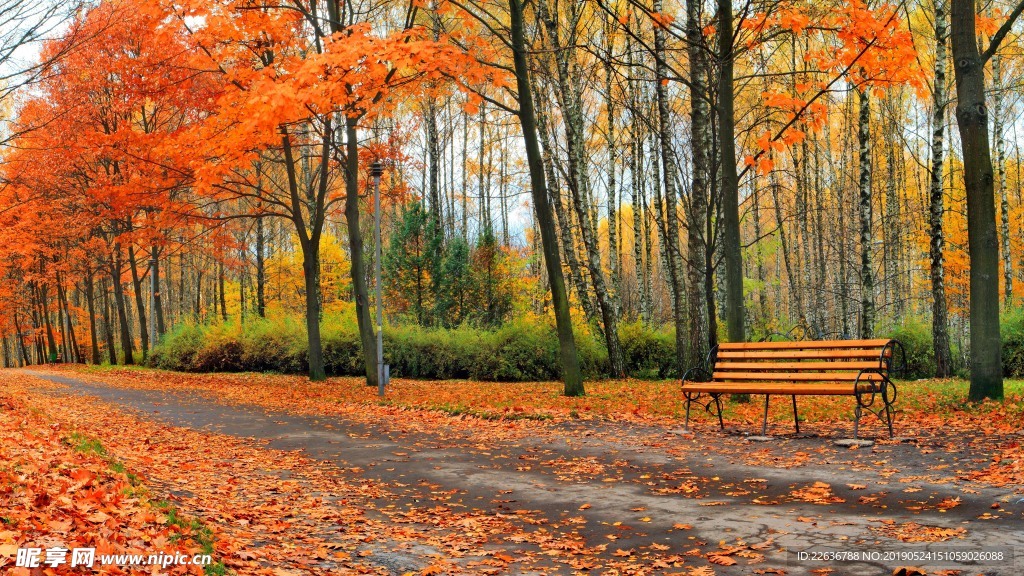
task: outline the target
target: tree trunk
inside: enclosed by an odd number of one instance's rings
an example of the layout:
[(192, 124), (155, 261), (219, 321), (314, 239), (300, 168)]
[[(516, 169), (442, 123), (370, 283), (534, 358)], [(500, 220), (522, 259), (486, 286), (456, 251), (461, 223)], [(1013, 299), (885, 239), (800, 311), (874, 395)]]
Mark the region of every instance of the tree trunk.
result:
[(478, 160), (478, 193), (479, 199), (478, 204), (479, 219), (478, 228), (478, 236), (483, 236), (486, 231), (490, 231), (490, 221), (488, 213), (488, 204), (487, 199), (489, 196), (488, 181), (485, 177), (485, 169), (484, 169), (486, 158), (485, 152), (486, 148), (486, 101), (481, 103), (479, 111), (478, 124), (479, 137)]
[(725, 268), (726, 300), (726, 322), (729, 341), (742, 343), (745, 339), (745, 306), (743, 292), (743, 274), (739, 214), (739, 186), (735, 154), (734, 98), (733, 77), (733, 17), (731, 0), (718, 0), (719, 46), (718, 120), (720, 157), (722, 217), (722, 246)]
[(967, 202), (970, 292), (970, 335), (971, 381), (969, 396), (971, 400), (1003, 397), (1003, 382), (1000, 333), (998, 238), (995, 217), (993, 174), (988, 135), (988, 116), (985, 100), (984, 62), (977, 46), (975, 2), (971, 0), (951, 0), (951, 39), (957, 94), (956, 114), (964, 161), (963, 171)]
[(546, 179), (546, 183), (549, 187), (549, 196), (560, 231), (562, 250), (564, 254), (572, 283), (576, 290), (579, 302), (584, 311), (587, 322), (597, 327), (597, 315), (594, 304), (590, 298), (590, 293), (577, 258), (575, 236), (573, 232), (575, 228), (571, 218), (566, 212), (562, 202), (561, 188), (555, 172), (551, 149), (550, 137), (547, 128), (547, 116), (541, 106), (536, 111), (537, 127), (542, 150), (542, 157)]
[[(644, 126), (644, 119), (640, 117), (641, 102), (646, 102), (639, 88), (644, 84), (635, 78), (636, 74), (630, 74), (628, 80), (630, 113), (632, 120), (630, 124), (631, 138), (630, 169), (633, 211), (633, 229), (636, 288), (638, 295), (637, 317), (646, 322), (651, 322), (651, 304), (652, 296), (650, 288), (651, 245), (650, 230), (650, 212), (647, 205), (645, 179), (643, 175), (646, 137)], [(628, 69), (632, 70), (636, 69), (632, 38), (628, 33), (625, 37)]]
[(346, 119), (346, 141), (345, 174), (346, 191), (345, 214), (348, 231), (351, 263), (351, 276), (356, 307), (357, 321), (363, 353), (363, 361), (368, 387), (378, 387), (376, 340), (370, 310), (370, 303), (368, 291), (367, 268), (364, 261), (362, 233), (360, 227), (358, 174), (359, 166), (356, 121), (352, 119)]
[(259, 317), (264, 318), (266, 310), (265, 289), (266, 280), (265, 265), (265, 234), (263, 216), (256, 217), (256, 299), (257, 313)]
[(901, 286), (900, 277), (901, 240), (903, 234), (899, 195), (897, 167), (897, 155), (903, 151), (897, 142), (896, 130), (898, 129), (894, 111), (892, 116), (886, 123), (886, 184), (885, 207), (883, 218), (884, 255), (885, 265), (885, 304), (892, 306), (894, 324), (902, 324), (904, 294)]
[(144, 298), (142, 288), (142, 280), (138, 272), (135, 249), (133, 245), (129, 245), (129, 264), (131, 273), (141, 339), (141, 348), (144, 360), (148, 356), (149, 348), (149, 340), (148, 327), (146, 317), (146, 310), (144, 304)]
[[(694, 345), (694, 330), (690, 331), (690, 346), (687, 345), (686, 304), (684, 297), (683, 264), (680, 250), (677, 201), (675, 157), (671, 147), (672, 133), (667, 85), (668, 74), (665, 29), (656, 24), (654, 29), (655, 67), (655, 93), (658, 115), (658, 128), (665, 210), (665, 235), (661, 246), (668, 269), (668, 279), (672, 300), (673, 316), (676, 329), (676, 350), (677, 366), (680, 373), (689, 366), (694, 366), (704, 361), (703, 345)], [(703, 198), (704, 191), (702, 178), (706, 172), (706, 162), (701, 166), (701, 158), (706, 158), (704, 149), (694, 148), (694, 170), (692, 194)], [(691, 316), (700, 342), (706, 342), (706, 324), (699, 313)], [(691, 108), (691, 121), (696, 122), (695, 135), (703, 125), (698, 117), (694, 119), (694, 109)], [(655, 0), (653, 11), (661, 13), (663, 6), (663, 0)], [(688, 5), (687, 37), (690, 35), (691, 1)], [(697, 106), (704, 106), (703, 100), (696, 96), (691, 98), (691, 103), (698, 102)], [(703, 286), (701, 282), (694, 283), (691, 278), (690, 287)], [(699, 66), (691, 60), (691, 73)], [(701, 49), (690, 48), (691, 57)], [(695, 6), (692, 11), (696, 14)]]
[(128, 366), (134, 364), (133, 345), (126, 309), (121, 278), (120, 245), (115, 244), (109, 263), (109, 271), (111, 275), (114, 303), (118, 317), (123, 363)]
[(585, 391), (579, 366), (568, 301), (560, 260), (554, 222), (546, 188), (543, 160), (537, 135), (536, 117), (533, 101), (526, 42), (524, 36), (524, 20), (522, 0), (509, 0), (511, 39), (516, 80), (519, 98), (519, 118), (523, 134), (531, 183), (531, 192), (541, 237), (545, 263), (550, 283), (560, 346), (564, 392), (565, 396), (582, 396)]
[(760, 242), (762, 231), (761, 227), (760, 198), (757, 188), (759, 179), (756, 175), (751, 177), (753, 184), (753, 188), (751, 192), (752, 202), (752, 215), (755, 243), (753, 247), (758, 286), (757, 297), (757, 313), (754, 322), (755, 329), (763, 329), (767, 334), (767, 296), (765, 288), (766, 271), (764, 261), (764, 253)]
[(98, 366), (101, 362), (96, 322), (93, 272), (90, 266), (86, 273), (86, 297), (89, 317), (91, 349), (91, 363)]
[(442, 220), (442, 205), (439, 182), (440, 160), (439, 140), (437, 124), (437, 111), (432, 97), (427, 99), (424, 106), (425, 126), (425, 133), (427, 148), (429, 175), (427, 191), (429, 199), (430, 210), (439, 224)]
[(100, 285), (100, 289), (102, 296), (103, 333), (108, 354), (109, 365), (116, 365), (117, 361), (113, 327), (111, 317), (109, 295), (105, 280), (101, 275)]
[(998, 176), (1000, 203), (1001, 253), (1003, 264), (1003, 279), (1004, 303), (1008, 308), (1013, 301), (1013, 265), (1011, 251), (1009, 205), (1007, 190), (1005, 162), (1005, 144), (1003, 120), (1003, 92), (1005, 88), (1002, 84), (1001, 59), (997, 53), (992, 59), (993, 90), (994, 96), (993, 127), (996, 152), (996, 168)]
[(635, 288), (637, 299), (636, 317), (647, 319), (645, 313), (648, 308), (649, 295), (647, 289), (643, 253), (645, 238), (644, 222), (647, 217), (642, 180), (639, 174), (641, 165), (642, 139), (636, 121), (633, 125), (633, 140), (631, 148), (630, 163), (632, 198), (633, 247)]
[[(550, 43), (554, 51), (565, 132), (568, 164), (567, 186), (571, 193), (587, 258), (587, 264), (595, 294), (601, 314), (605, 341), (609, 357), (609, 368), (612, 375), (619, 378), (625, 375), (625, 366), (617, 328), (618, 311), (608, 287), (602, 265), (595, 227), (592, 223), (590, 197), (592, 192), (589, 178), (581, 92), (577, 79), (571, 77), (571, 48), (564, 47), (559, 35), (557, 15), (549, 13), (546, 0), (540, 0), (538, 6), (547, 29)], [(570, 47), (574, 43), (570, 37)]]
[(26, 348), (24, 344), (24, 340), (18, 317), (17, 310), (15, 310), (13, 317), (16, 333), (17, 343), (20, 347), (20, 356), (22, 360), (22, 365), (26, 366), (30, 364), (30, 359)]
[(40, 307), (40, 315), (42, 319), (42, 323), (45, 327), (46, 339), (49, 353), (51, 358), (54, 358), (58, 353), (49, 311), (46, 285), (37, 285), (37, 296)]
[[(300, 192), (300, 173), (305, 177), (309, 172), (308, 166), (303, 165), (310, 160), (305, 157), (295, 158), (292, 151), (292, 139), (286, 126), (280, 127), (284, 163), (291, 206), (291, 216), (298, 238), (302, 255), (304, 280), (308, 375), (311, 381), (321, 381), (326, 379), (323, 357), (320, 324), (321, 297), (320, 292), (320, 242), (323, 223), (323, 204), (318, 198), (320, 191), (303, 185), (304, 191)], [(326, 159), (332, 136), (331, 124), (328, 120), (324, 125), (320, 170), (320, 186), (326, 186)], [(308, 219), (302, 208), (305, 203)]]
[(76, 335), (72, 321), (66, 292), (61, 281), (61, 275), (57, 274), (57, 286), (59, 302), (62, 308), (64, 317), (66, 324), (66, 332), (68, 339), (67, 345), (69, 353), (66, 357), (71, 359), (76, 363), (84, 363), (81, 354)]
[(218, 287), (220, 306), (222, 320), (227, 323), (228, 317), (226, 306), (225, 271), (223, 262), (219, 262), (218, 279)]
[(36, 362), (39, 364), (43, 363), (46, 355), (44, 340), (40, 338), (40, 330), (42, 326), (41, 309), (39, 299), (38, 288), (35, 282), (30, 282), (30, 299), (33, 341), (35, 347), (36, 357)]
[(861, 315), (860, 338), (872, 338), (875, 320), (874, 291), (874, 280), (872, 258), (872, 204), (871, 173), (872, 167), (870, 129), (870, 98), (867, 91), (869, 87), (863, 86), (858, 92), (859, 99), (858, 134), (860, 175), (859, 176), (859, 205), (861, 260)]
[(159, 250), (155, 244), (151, 249), (151, 253), (152, 267), (151, 274), (153, 274), (152, 285), (156, 287), (153, 297), (154, 310), (150, 312), (156, 314), (156, 325), (157, 335), (162, 337), (166, 332), (166, 328), (164, 315), (162, 305), (162, 297), (160, 284)]
[(805, 316), (802, 297), (798, 288), (798, 282), (792, 260), (790, 244), (787, 237), (779, 194), (780, 184), (778, 180), (778, 172), (773, 170), (770, 174), (773, 207), (779, 238), (782, 257), (786, 272), (787, 279), (796, 309), (797, 317), (803, 320)]
[(202, 293), (204, 270), (200, 263), (200, 266), (196, 274), (196, 279), (194, 299), (193, 314), (196, 322), (200, 322), (202, 313)]
[(66, 328), (64, 309), (60, 293), (60, 277), (57, 273), (56, 279), (57, 305), (58, 303), (57, 318), (58, 328), (60, 336), (60, 352), (65, 362), (73, 360), (69, 348), (69, 337)]
[(620, 310), (619, 296), (621, 288), (618, 234), (618, 193), (616, 175), (618, 157), (617, 153), (616, 132), (616, 112), (613, 88), (613, 34), (614, 24), (609, 17), (606, 26), (605, 34), (606, 42), (606, 59), (604, 64), (605, 74), (605, 87), (607, 95), (606, 106), (607, 123), (606, 130), (606, 146), (608, 157), (607, 222), (608, 252), (608, 263), (610, 274), (610, 290), (615, 309)]
[(932, 302), (932, 332), (936, 366), (936, 377), (943, 378), (951, 376), (953, 372), (948, 326), (948, 311), (944, 280), (944, 234), (943, 229), (944, 207), (944, 191), (943, 187), (944, 165), (945, 112), (947, 104), (946, 61), (947, 18), (945, 1), (938, 0), (935, 5), (935, 59), (933, 83), (931, 158), (929, 193), (929, 215), (930, 237), (929, 249)]
[(468, 170), (469, 121), (469, 114), (463, 114), (463, 126), (461, 156), (461, 220), (463, 240), (468, 241), (468, 183), (469, 179)]
[(320, 319), (319, 276), (320, 264), (319, 243), (309, 240), (300, 242), (302, 252), (305, 295), (305, 311), (307, 332), (309, 344), (308, 349), (308, 374), (311, 381), (321, 381), (326, 379), (320, 327)]

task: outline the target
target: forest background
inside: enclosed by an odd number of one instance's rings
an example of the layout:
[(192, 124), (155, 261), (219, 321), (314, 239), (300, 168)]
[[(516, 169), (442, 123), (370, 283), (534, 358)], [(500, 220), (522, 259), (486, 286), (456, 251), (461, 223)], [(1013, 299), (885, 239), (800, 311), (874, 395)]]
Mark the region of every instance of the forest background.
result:
[(971, 375), (971, 397), (1000, 396), (1002, 375), (1024, 375), (1024, 198), (1018, 130), (1023, 59), (1016, 21), (1024, 3), (915, 0), (882, 2), (549, 0), (368, 2), (235, 0), (158, 2), (115, 0), (33, 9), (33, 3), (6, 0), (15, 11), (1, 58), (14, 64), (16, 46), (35, 43), (39, 58), (7, 76), (0, 218), (0, 326), (5, 367), (52, 361), (150, 365), (189, 371), (258, 370), (365, 376), (375, 386), (372, 163), (381, 162), (384, 353), (396, 376), (501, 380), (566, 380), (566, 394), (583, 393), (581, 377), (675, 377), (723, 340), (898, 337), (908, 348), (912, 377)]

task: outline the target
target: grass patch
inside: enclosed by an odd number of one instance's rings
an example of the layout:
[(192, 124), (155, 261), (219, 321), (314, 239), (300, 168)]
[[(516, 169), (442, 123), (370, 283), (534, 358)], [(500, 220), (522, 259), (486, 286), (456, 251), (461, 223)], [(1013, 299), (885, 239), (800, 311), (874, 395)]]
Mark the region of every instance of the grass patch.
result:
[[(172, 536), (172, 541), (176, 541), (186, 537), (192, 539), (199, 545), (201, 554), (213, 556), (215, 539), (212, 530), (197, 518), (188, 518), (182, 515), (178, 509), (165, 499), (152, 503), (167, 514), (166, 525), (176, 527), (180, 530), (180, 534)], [(218, 561), (204, 567), (204, 573), (211, 575), (223, 575), (227, 573), (227, 568), (222, 562)]]
[(64, 440), (66, 444), (76, 451), (88, 455), (94, 455), (106, 459), (107, 454), (106, 450), (98, 439), (92, 438), (78, 432), (71, 432)]
[(127, 470), (125, 466), (121, 462), (111, 459), (109, 462), (109, 466), (112, 471), (118, 474), (121, 474), (125, 476), (133, 487), (139, 487), (141, 483), (141, 479), (135, 474)]
[[(924, 410), (938, 410), (941, 415), (950, 415), (956, 412), (964, 412), (972, 414), (984, 414), (991, 411), (992, 402), (972, 402), (968, 399), (969, 381), (955, 379), (933, 380), (896, 381), (899, 396), (896, 401), (903, 407)], [(1021, 409), (1020, 404), (1011, 400), (1016, 397), (1024, 396), (1024, 380), (1005, 380), (1004, 385), (1005, 406), (1008, 410)]]
[(481, 410), (461, 405), (442, 404), (444, 405), (425, 406), (425, 408), (445, 413), (451, 416), (469, 416), (491, 421), (502, 420), (529, 420), (538, 421), (551, 420), (552, 416), (549, 414), (525, 412)]

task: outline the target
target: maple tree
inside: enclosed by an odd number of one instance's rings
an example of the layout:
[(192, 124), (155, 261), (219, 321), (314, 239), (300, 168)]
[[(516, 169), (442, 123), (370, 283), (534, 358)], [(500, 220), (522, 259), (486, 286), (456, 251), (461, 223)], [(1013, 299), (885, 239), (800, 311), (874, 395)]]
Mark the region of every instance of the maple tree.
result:
[[(200, 66), (216, 70), (221, 78), (214, 111), (192, 126), (184, 141), (174, 142), (173, 147), (189, 146), (192, 155), (186, 163), (195, 193), (212, 200), (215, 211), (210, 217), (238, 217), (239, 199), (252, 206), (243, 215), (282, 217), (293, 223), (302, 255), (310, 378), (325, 378), (320, 329), (321, 303), (321, 242), (329, 216), (344, 201), (351, 251), (351, 271), (368, 384), (376, 385), (375, 354), (363, 260), (358, 198), (367, 181), (360, 178), (359, 123), (374, 119), (393, 105), (394, 99), (439, 76), (444, 65), (458, 67), (465, 59), (426, 36), (422, 28), (413, 27), (382, 37), (354, 16), (345, 23), (338, 2), (296, 2), (286, 6), (247, 1), (215, 3), (202, 2), (156, 6), (156, 14), (170, 14), (185, 32)], [(279, 188), (264, 185), (252, 168), (265, 161), (280, 165), (286, 183)], [(231, 141), (218, 137), (230, 133)]]

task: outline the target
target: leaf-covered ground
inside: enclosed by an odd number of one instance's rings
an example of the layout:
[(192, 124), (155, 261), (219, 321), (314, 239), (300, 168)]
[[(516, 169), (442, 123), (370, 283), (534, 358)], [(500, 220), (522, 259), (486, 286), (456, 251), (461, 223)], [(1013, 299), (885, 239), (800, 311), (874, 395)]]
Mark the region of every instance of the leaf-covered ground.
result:
[[(150, 493), (138, 475), (126, 470), (122, 462), (108, 452), (100, 441), (69, 428), (64, 421), (50, 419), (33, 396), (25, 396), (19, 387), (7, 385), (0, 397), (0, 572), (14, 576), (28, 576), (29, 568), (13, 567), (17, 548), (92, 548), (99, 554), (150, 554), (156, 552), (181, 553), (189, 556), (212, 553), (212, 534), (200, 521), (183, 517), (174, 506)], [(167, 570), (173, 574), (204, 573), (199, 566), (178, 566)], [(121, 573), (114, 567), (107, 567), (101, 573)], [(48, 568), (43, 573), (65, 572)], [(210, 571), (215, 573), (218, 567), (212, 564)]]
[[(1015, 494), (1024, 490), (1020, 385), (1012, 384), (1006, 404), (965, 405), (957, 400), (964, 384), (956, 382), (903, 383), (896, 439), (857, 450), (837, 449), (826, 436), (849, 434), (851, 399), (802, 399), (803, 435), (792, 435), (788, 403), (778, 400), (774, 443), (750, 443), (740, 433), (721, 433), (705, 415), (699, 415), (694, 436), (681, 436), (674, 382), (589, 382), (587, 399), (563, 399), (554, 383), (520, 384), (397, 381), (383, 401), (353, 378), (313, 384), (294, 377), (254, 375), (191, 375), (145, 370), (86, 370), (67, 367), (48, 372), (64, 385), (12, 370), (1, 374), (4, 393), (24, 413), (77, 438), (94, 439), (104, 452), (88, 456), (107, 468), (115, 461), (156, 501), (163, 500), (209, 531), (216, 560), (236, 574), (436, 573), (767, 574), (878, 574), (878, 567), (796, 564), (786, 553), (813, 545), (888, 548), (939, 543), (969, 545), (1019, 544), (1024, 508)], [(728, 405), (727, 427), (759, 431), (761, 401)], [(21, 526), (1, 533), (0, 547), (40, 537)], [(86, 457), (58, 437), (51, 458)], [(154, 529), (170, 529), (156, 507)], [(19, 446), (16, 434), (4, 437), (4, 450)], [(1012, 567), (993, 567), (987, 574), (1015, 574)], [(881, 426), (869, 420), (868, 435), (882, 436)]]

